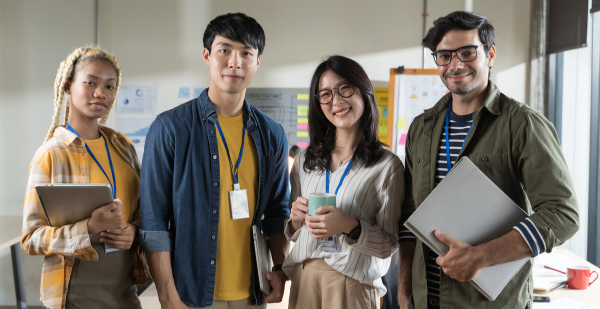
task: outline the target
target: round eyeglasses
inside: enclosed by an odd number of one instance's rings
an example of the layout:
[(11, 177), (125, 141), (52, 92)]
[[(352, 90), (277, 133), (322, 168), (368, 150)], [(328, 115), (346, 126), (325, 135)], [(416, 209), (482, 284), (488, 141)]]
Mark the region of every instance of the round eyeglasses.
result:
[(455, 50), (441, 50), (431, 53), (434, 59), (435, 63), (439, 66), (445, 66), (450, 64), (455, 53), (457, 57), (461, 62), (469, 62), (474, 61), (477, 57), (477, 51), (478, 47), (476, 44), (472, 46), (466, 46), (459, 48)]
[(354, 86), (348, 83), (340, 84), (337, 88), (329, 89), (324, 89), (318, 92), (315, 96), (320, 103), (324, 105), (329, 104), (333, 99), (335, 89), (339, 95), (344, 98), (351, 97), (354, 93)]

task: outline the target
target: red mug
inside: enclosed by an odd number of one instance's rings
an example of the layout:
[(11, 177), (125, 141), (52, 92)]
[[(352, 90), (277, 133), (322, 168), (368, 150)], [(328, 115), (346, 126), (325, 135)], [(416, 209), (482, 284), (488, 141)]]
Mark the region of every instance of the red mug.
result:
[[(567, 268), (567, 278), (568, 276), (567, 282), (569, 289), (575, 289), (582, 290), (586, 289), (594, 282), (598, 279), (598, 274), (595, 270), (590, 272), (590, 268), (587, 266), (574, 266)], [(596, 278), (591, 282), (589, 282), (591, 274), (596, 274)]]

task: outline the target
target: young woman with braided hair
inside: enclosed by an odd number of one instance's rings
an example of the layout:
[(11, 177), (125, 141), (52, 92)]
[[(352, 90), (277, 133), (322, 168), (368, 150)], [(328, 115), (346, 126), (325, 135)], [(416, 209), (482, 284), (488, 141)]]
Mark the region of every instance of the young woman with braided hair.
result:
[[(42, 272), (41, 301), (46, 308), (141, 308), (136, 285), (148, 282), (150, 277), (135, 236), (140, 223), (139, 197), (140, 179), (140, 165), (133, 145), (126, 136), (109, 128), (104, 125), (115, 101), (121, 78), (121, 69), (114, 54), (109, 54), (94, 46), (77, 49), (61, 62), (54, 85), (54, 117), (45, 141), (36, 153), (31, 163), (24, 207), (24, 217), (22, 233), (22, 246), (29, 255), (45, 255)], [(111, 186), (115, 200), (111, 203), (95, 210), (89, 218), (73, 224), (57, 227), (50, 227), (35, 189), (35, 185), (40, 183), (105, 183)], [(104, 244), (123, 250), (109, 255), (105, 254)], [(64, 125), (58, 125), (64, 100), (65, 104)]]

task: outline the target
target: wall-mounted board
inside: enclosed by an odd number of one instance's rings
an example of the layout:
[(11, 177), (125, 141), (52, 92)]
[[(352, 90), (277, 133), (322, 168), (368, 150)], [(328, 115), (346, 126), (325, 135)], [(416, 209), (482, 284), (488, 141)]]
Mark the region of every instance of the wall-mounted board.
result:
[(309, 142), (308, 131), (308, 116), (309, 98), (308, 89), (304, 88), (246, 88), (246, 99), (248, 103), (256, 107), (272, 119), (282, 125), (287, 135), (289, 148), (295, 145), (301, 148), (306, 148)]
[(393, 114), (393, 121), (388, 121), (388, 127), (387, 142), (390, 147), (404, 162), (406, 137), (409, 128), (414, 118), (422, 113), (436, 104), (439, 99), (449, 91), (441, 80), (436, 69), (405, 69), (402, 73), (395, 69), (390, 69), (389, 101), (394, 103), (388, 105), (388, 113)]

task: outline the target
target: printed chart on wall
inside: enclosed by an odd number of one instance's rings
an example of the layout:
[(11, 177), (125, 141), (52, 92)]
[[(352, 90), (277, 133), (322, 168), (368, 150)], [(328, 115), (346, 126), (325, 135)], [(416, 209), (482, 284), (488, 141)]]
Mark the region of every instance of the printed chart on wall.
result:
[(301, 148), (308, 147), (309, 138), (308, 131), (308, 106), (309, 100), (308, 89), (302, 88), (248, 88), (246, 91), (246, 99), (248, 103), (256, 107), (272, 119), (282, 125), (287, 135), (288, 141), (288, 149), (295, 145)]
[(116, 109), (117, 113), (116, 124), (116, 130), (126, 135), (131, 140), (134, 145), (140, 161), (142, 161), (146, 137), (150, 126), (154, 120), (157, 114), (157, 86), (144, 86), (122, 85), (119, 90), (116, 102), (117, 104)]
[[(393, 150), (404, 162), (406, 138), (408, 130), (414, 118), (423, 113), (423, 111), (434, 106), (440, 98), (448, 92), (446, 87), (437, 74), (420, 74), (400, 74), (396, 75), (394, 89), (394, 117)], [(431, 70), (421, 70), (425, 72)], [(409, 71), (418, 71), (416, 70), (406, 70)]]

